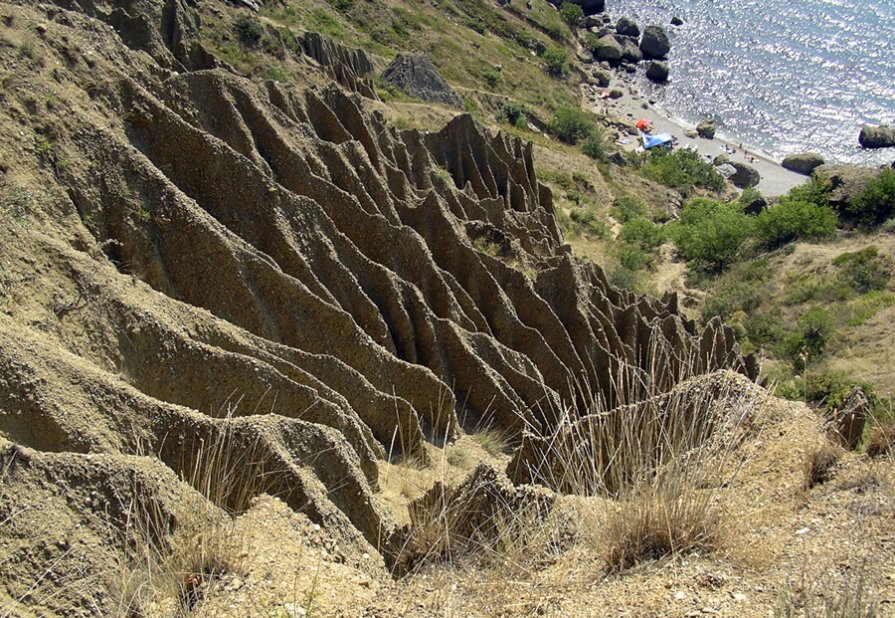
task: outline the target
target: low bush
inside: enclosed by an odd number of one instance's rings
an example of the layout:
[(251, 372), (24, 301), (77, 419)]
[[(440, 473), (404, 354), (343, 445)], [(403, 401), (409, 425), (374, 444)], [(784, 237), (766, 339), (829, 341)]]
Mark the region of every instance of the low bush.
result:
[(743, 213), (738, 204), (718, 202), (703, 198), (697, 198), (685, 204), (679, 220), (670, 226), (670, 234), (681, 256), (697, 269), (715, 272), (721, 271), (735, 259), (743, 243), (752, 233), (753, 219)]
[(808, 202), (820, 206), (829, 206), (832, 187), (829, 180), (813, 177), (806, 182), (791, 189), (780, 201), (789, 201)]
[(560, 108), (555, 112), (554, 117), (549, 126), (550, 132), (563, 142), (573, 145), (588, 139), (596, 130), (596, 126), (593, 115), (581, 109), (573, 108)]
[(690, 150), (678, 150), (671, 152), (660, 149), (650, 152), (641, 168), (641, 173), (648, 178), (677, 190), (684, 196), (691, 196), (697, 187), (718, 192), (724, 189), (726, 182), (713, 166), (703, 160), (698, 153)]
[(525, 117), (526, 109), (524, 105), (516, 101), (510, 100), (502, 103), (496, 118), (499, 122), (503, 122), (514, 125), (518, 128), (524, 128), (528, 125)]
[(641, 218), (645, 216), (648, 210), (646, 205), (640, 200), (636, 198), (628, 196), (622, 196), (615, 199), (610, 214), (620, 222), (625, 223), (635, 218)]
[(593, 159), (598, 160), (605, 160), (609, 154), (610, 149), (609, 144), (602, 131), (596, 127), (583, 143), (582, 148), (583, 153)]
[(895, 169), (885, 169), (846, 205), (846, 211), (857, 218), (862, 223), (868, 225), (878, 225), (895, 216)]
[(259, 21), (251, 16), (246, 14), (242, 14), (237, 19), (235, 23), (235, 27), (239, 41), (248, 47), (255, 47), (260, 43), (264, 33), (263, 27)]
[(583, 235), (590, 239), (597, 239), (606, 238), (608, 231), (605, 221), (598, 217), (596, 213), (593, 209), (585, 208), (578, 208), (571, 211), (570, 217), (577, 235)]
[(560, 7), (560, 14), (569, 26), (576, 28), (580, 26), (584, 19), (584, 11), (580, 5), (570, 2), (563, 2)]
[(812, 307), (798, 320), (798, 331), (794, 333), (786, 340), (785, 345), (786, 352), (790, 359), (798, 370), (802, 370), (810, 360), (815, 360), (823, 356), (835, 329), (835, 320), (828, 310), (822, 307)]
[(620, 230), (618, 238), (623, 242), (633, 244), (646, 251), (651, 251), (662, 245), (667, 240), (667, 234), (665, 228), (650, 221), (643, 218), (634, 218), (625, 223)]
[(771, 208), (763, 211), (757, 216), (756, 226), (759, 239), (769, 248), (776, 248), (784, 244), (797, 239), (808, 239), (828, 237), (834, 233), (838, 223), (838, 218), (832, 209), (827, 206), (820, 206), (812, 202), (786, 200)]

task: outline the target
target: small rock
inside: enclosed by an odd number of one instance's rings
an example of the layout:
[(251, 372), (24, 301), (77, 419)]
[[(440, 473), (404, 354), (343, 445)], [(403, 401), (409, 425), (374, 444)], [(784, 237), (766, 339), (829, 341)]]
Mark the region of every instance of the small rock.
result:
[(677, 16), (673, 16), (671, 20), (671, 25), (676, 26), (680, 26), (684, 24), (684, 20), (681, 18)]
[(803, 535), (809, 532), (811, 528), (805, 527), (797, 531), (796, 530), (796, 535)]
[(682, 591), (680, 591), (675, 594), (675, 599), (679, 601), (683, 600), (686, 598), (686, 594)]
[(746, 599), (746, 595), (742, 593), (733, 593), (732, 597), (735, 601), (740, 602), (744, 601)]

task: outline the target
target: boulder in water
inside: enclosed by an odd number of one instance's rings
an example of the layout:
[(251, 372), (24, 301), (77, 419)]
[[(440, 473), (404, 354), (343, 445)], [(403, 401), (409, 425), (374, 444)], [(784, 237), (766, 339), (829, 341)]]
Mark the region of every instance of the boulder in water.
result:
[(410, 96), (429, 102), (442, 104), (458, 108), (462, 107), (462, 102), (460, 98), (440, 75), (427, 57), (421, 54), (399, 54), (381, 75), (383, 80), (398, 87)]
[(650, 62), (646, 72), (647, 79), (659, 83), (664, 83), (668, 80), (669, 70), (667, 63), (660, 61), (654, 60)]
[(888, 125), (873, 125), (865, 124), (862, 128), (859, 137), (859, 143), (863, 148), (872, 149), (895, 147), (895, 128)]
[(670, 52), (671, 46), (666, 31), (661, 26), (653, 25), (645, 27), (640, 43), (640, 48), (645, 58), (650, 59), (662, 59)]
[(807, 152), (805, 153), (799, 153), (791, 154), (785, 157), (781, 164), (784, 168), (797, 173), (810, 176), (814, 169), (825, 163), (824, 159), (821, 154), (815, 153)]

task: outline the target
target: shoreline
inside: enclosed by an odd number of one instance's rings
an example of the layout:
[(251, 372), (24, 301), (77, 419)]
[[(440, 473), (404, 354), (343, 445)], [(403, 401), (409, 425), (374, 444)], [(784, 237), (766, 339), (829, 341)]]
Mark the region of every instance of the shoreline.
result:
[[(723, 152), (723, 146), (736, 150), (736, 154), (728, 155), (732, 160), (749, 165), (757, 170), (762, 180), (756, 187), (765, 197), (777, 197), (786, 193), (792, 188), (807, 181), (810, 177), (786, 169), (768, 154), (756, 149), (743, 148), (742, 144), (737, 140), (718, 132), (713, 139), (686, 137), (685, 132), (695, 129), (695, 125), (674, 116), (660, 106), (650, 103), (645, 95), (637, 90), (629, 74), (612, 68), (612, 80), (608, 88), (617, 88), (625, 93), (620, 99), (602, 99), (598, 94), (604, 89), (587, 79), (583, 85), (583, 93), (587, 109), (598, 114), (604, 114), (609, 120), (633, 123), (642, 118), (652, 121), (655, 132), (666, 132), (677, 138), (677, 148), (692, 147), (701, 155), (707, 155), (713, 159)], [(628, 135), (633, 143), (621, 147), (631, 151), (639, 145), (637, 137)], [(745, 160), (747, 155), (754, 157), (754, 162)]]

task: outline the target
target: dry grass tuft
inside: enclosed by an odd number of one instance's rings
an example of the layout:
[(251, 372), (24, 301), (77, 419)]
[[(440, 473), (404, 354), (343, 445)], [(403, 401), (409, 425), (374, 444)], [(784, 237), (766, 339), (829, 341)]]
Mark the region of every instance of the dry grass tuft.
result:
[(631, 490), (608, 515), (602, 530), (602, 549), (607, 571), (611, 573), (626, 570), (644, 563), (672, 555), (714, 551), (724, 546), (724, 513), (712, 490), (698, 490), (679, 477), (659, 481), (655, 484)]
[(835, 466), (840, 460), (842, 455), (842, 451), (829, 443), (825, 443), (810, 452), (805, 463), (805, 485), (806, 489), (810, 489), (818, 485), (826, 483), (833, 478)]
[(134, 487), (133, 498), (122, 526), (126, 551), (109, 583), (115, 597), (118, 616), (142, 616), (148, 613), (169, 616), (188, 616), (201, 601), (213, 594), (216, 583), (225, 574), (245, 574), (247, 552), (245, 535), (235, 526), (234, 515), (248, 508), (253, 498), (276, 483), (276, 472), (261, 470), (262, 453), (257, 440), (247, 446), (242, 443), (232, 425), (228, 425), (206, 441), (199, 440), (181, 469), (181, 479), (195, 489), (184, 502), (178, 503), (175, 513), (162, 502), (163, 487)]

